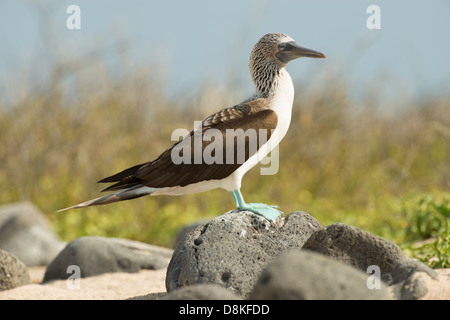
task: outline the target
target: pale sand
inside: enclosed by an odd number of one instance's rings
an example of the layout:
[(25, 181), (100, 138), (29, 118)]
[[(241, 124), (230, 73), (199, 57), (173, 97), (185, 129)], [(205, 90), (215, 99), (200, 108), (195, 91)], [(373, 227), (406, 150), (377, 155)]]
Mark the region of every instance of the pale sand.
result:
[(73, 281), (61, 280), (54, 281), (43, 284), (39, 284), (42, 280), (46, 267), (31, 267), (29, 270), (33, 284), (27, 285), (4, 291), (0, 291), (0, 300), (93, 300), (119, 300), (155, 292), (166, 292), (165, 285), (166, 269), (156, 270), (142, 270), (137, 273), (109, 273), (80, 279), (79, 288), (70, 288), (70, 286), (75, 284)]

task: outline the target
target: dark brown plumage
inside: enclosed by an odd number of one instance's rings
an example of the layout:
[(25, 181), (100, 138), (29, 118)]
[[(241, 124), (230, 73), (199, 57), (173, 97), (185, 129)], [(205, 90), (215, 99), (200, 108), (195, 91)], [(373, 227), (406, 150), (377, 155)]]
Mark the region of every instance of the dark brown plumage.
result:
[[(214, 129), (220, 131), (222, 135), (222, 150), (223, 161), (216, 163), (208, 164), (203, 161), (199, 164), (195, 164), (194, 153), (194, 145), (195, 141), (194, 130), (190, 132), (189, 139), (183, 139), (165, 151), (155, 160), (128, 168), (116, 174), (98, 181), (102, 183), (117, 182), (102, 191), (114, 191), (140, 185), (156, 188), (183, 186), (194, 183), (207, 180), (223, 179), (232, 173), (261, 147), (270, 137), (277, 124), (277, 114), (268, 108), (267, 99), (256, 99), (216, 112), (202, 122), (202, 136), (208, 135), (208, 130)], [(190, 163), (173, 164), (172, 153), (174, 148), (192, 151), (190, 157)], [(265, 128), (267, 137), (260, 137), (260, 130), (255, 130), (258, 143), (255, 149), (250, 151), (250, 137), (244, 133), (253, 128)], [(233, 137), (234, 143), (227, 143), (227, 129), (231, 127), (240, 128)], [(219, 143), (215, 140), (209, 141), (201, 139), (202, 150), (212, 143)], [(233, 151), (234, 157), (232, 163), (227, 163), (226, 155)], [(244, 160), (238, 158), (238, 150), (245, 150)], [(226, 145), (232, 145), (234, 150), (230, 150)]]

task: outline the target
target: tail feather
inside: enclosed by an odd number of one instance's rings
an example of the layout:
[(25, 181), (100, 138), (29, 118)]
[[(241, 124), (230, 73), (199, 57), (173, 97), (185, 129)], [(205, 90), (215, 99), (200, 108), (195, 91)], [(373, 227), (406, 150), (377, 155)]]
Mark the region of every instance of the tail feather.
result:
[(118, 173), (111, 176), (105, 178), (97, 182), (99, 183), (103, 183), (116, 182), (120, 181), (124, 179), (129, 179), (135, 176), (133, 175), (144, 165), (148, 163), (144, 163), (142, 164), (136, 165), (132, 167), (126, 169)]
[(148, 195), (158, 190), (157, 188), (152, 188), (141, 185), (137, 185), (114, 193), (97, 198), (69, 207), (56, 211), (61, 212), (66, 210), (82, 208), (90, 206), (102, 205), (116, 202), (138, 198), (143, 196)]

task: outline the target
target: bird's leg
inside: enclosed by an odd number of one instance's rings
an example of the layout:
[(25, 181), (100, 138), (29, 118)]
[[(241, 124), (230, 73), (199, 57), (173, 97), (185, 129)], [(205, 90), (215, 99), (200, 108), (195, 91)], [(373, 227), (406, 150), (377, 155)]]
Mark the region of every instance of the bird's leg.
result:
[(232, 191), (233, 198), (235, 202), (236, 207), (239, 208), (240, 208), (246, 205), (246, 204), (239, 189), (236, 189), (238, 190)]
[(233, 198), (235, 202), (237, 208), (242, 211), (250, 211), (257, 214), (262, 216), (270, 221), (274, 220), (281, 214), (283, 213), (276, 209), (275, 210), (275, 206), (271, 206), (263, 203), (252, 203), (246, 204), (239, 189), (232, 191)]

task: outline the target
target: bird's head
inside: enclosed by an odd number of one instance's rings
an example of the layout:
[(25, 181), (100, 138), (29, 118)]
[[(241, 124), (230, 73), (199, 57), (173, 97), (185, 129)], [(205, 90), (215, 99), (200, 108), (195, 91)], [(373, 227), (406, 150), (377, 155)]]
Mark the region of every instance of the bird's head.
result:
[(270, 33), (263, 36), (255, 45), (251, 53), (249, 66), (252, 79), (259, 95), (263, 96), (267, 96), (274, 92), (278, 84), (277, 78), (288, 62), (301, 57), (326, 58), (326, 56), (320, 52), (305, 48), (297, 45), (291, 37), (281, 33)]
[(285, 34), (281, 33), (270, 33), (263, 36), (255, 45), (250, 56), (250, 64), (254, 64), (257, 65), (266, 63), (271, 64), (275, 64), (283, 68), (289, 62), (300, 57), (321, 58), (327, 58), (323, 53), (299, 46), (292, 38)]

